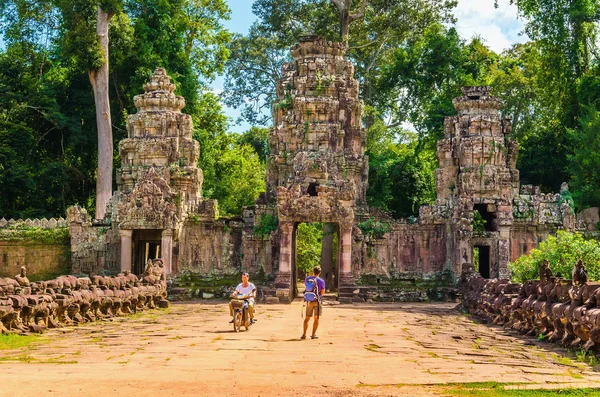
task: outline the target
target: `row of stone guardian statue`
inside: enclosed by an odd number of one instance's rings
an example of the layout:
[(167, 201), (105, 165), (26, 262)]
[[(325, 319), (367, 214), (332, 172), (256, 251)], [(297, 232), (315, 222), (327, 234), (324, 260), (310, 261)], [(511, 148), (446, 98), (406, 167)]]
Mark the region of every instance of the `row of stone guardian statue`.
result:
[(48, 328), (55, 328), (135, 313), (140, 310), (169, 307), (163, 263), (160, 259), (148, 260), (144, 274), (139, 278), (130, 272), (124, 272), (114, 277), (105, 276), (77, 277), (69, 275), (58, 277), (52, 280), (37, 282), (29, 282), (25, 267), (21, 267), (21, 273), (13, 278), (0, 278), (0, 333), (18, 333), (41, 332)]
[(581, 348), (585, 350), (600, 350), (600, 283), (588, 281), (585, 266), (579, 258), (574, 267), (571, 280), (567, 280), (559, 274), (553, 275), (547, 260), (542, 261), (539, 266), (540, 280), (529, 280), (521, 284), (502, 279), (485, 279), (469, 265), (464, 265), (459, 287), (463, 297), (463, 304), (470, 313), (478, 317), (517, 331), (520, 333), (544, 338), (552, 342), (560, 343), (564, 346)]

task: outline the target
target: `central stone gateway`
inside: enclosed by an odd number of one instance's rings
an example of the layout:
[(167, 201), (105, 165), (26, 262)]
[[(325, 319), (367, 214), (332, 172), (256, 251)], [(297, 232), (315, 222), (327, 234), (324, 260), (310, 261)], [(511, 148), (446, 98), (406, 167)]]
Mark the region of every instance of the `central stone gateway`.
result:
[(333, 223), (337, 225), (339, 238), (338, 251), (339, 286), (353, 285), (352, 258), (352, 231), (357, 207), (365, 206), (368, 172), (368, 162), (364, 153), (366, 142), (366, 132), (361, 123), (363, 106), (359, 99), (359, 83), (354, 77), (354, 67), (346, 57), (344, 45), (313, 37), (306, 37), (290, 50), (294, 61), (283, 65), (283, 75), (277, 86), (277, 99), (273, 105), (274, 127), (270, 129), (269, 140), (271, 151), (267, 172), (267, 201), (276, 201), (280, 228), (279, 270), (276, 279), (277, 294), (281, 300), (288, 300), (293, 296), (295, 275), (295, 234), (298, 223), (307, 222)]

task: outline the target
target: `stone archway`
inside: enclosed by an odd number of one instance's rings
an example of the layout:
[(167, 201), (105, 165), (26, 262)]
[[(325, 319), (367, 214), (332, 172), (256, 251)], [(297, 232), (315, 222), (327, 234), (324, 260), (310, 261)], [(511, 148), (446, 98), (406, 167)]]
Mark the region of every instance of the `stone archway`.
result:
[[(324, 221), (304, 218), (303, 220), (293, 221), (286, 221), (280, 224), (280, 248), (279, 271), (276, 280), (277, 294), (281, 300), (292, 300), (295, 296), (294, 291), (295, 287), (297, 267), (296, 258), (296, 231), (299, 223), (323, 222)], [(337, 281), (337, 286), (347, 286), (353, 284), (353, 274), (351, 262), (351, 246), (352, 226), (338, 224), (335, 222), (327, 222), (330, 223), (336, 223), (338, 232), (338, 249), (336, 257)]]

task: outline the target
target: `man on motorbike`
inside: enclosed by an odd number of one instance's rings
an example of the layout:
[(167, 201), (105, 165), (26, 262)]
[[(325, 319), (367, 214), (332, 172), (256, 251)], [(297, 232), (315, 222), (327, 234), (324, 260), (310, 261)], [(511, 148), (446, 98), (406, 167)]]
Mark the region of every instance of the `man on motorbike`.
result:
[[(254, 317), (254, 309), (256, 294), (256, 288), (254, 284), (249, 282), (249, 274), (246, 272), (242, 272), (242, 283), (239, 284), (231, 295), (232, 298), (236, 299), (247, 299), (249, 304), (248, 303), (248, 307), (250, 318), (250, 322), (253, 323), (255, 322)], [(233, 309), (232, 305), (233, 299), (229, 304), (230, 316), (233, 317)], [(233, 318), (229, 323), (233, 323)]]

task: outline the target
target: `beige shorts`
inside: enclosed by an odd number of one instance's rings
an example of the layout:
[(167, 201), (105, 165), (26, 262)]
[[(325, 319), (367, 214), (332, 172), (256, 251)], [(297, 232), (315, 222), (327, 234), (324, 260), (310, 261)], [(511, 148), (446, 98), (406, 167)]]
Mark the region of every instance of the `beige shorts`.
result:
[(320, 305), (318, 301), (315, 301), (311, 302), (307, 302), (306, 311), (306, 317), (313, 317), (313, 315), (317, 317), (320, 317), (322, 313), (322, 305)]

